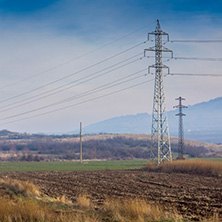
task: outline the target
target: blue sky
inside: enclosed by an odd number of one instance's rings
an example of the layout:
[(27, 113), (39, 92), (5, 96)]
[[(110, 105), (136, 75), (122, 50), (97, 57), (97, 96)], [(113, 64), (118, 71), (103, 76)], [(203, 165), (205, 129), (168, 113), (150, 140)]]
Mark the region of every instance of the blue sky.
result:
[(15, 13), (17, 14), (31, 12), (39, 10), (49, 6), (50, 5), (58, 1), (50, 0), (40, 0), (36, 1), (22, 0), (14, 1), (16, 0), (1, 0), (0, 3), (2, 11), (3, 11), (7, 14), (8, 13)]
[[(12, 26), (22, 21), (28, 23), (30, 27), (42, 28), (46, 27), (55, 31), (61, 32), (81, 34), (90, 34), (98, 32), (101, 33), (112, 31), (118, 31), (118, 29), (131, 29), (134, 27), (142, 26), (151, 20), (159, 19), (172, 24), (179, 26), (179, 22), (189, 24), (198, 23), (202, 23), (201, 20), (192, 22), (188, 19), (193, 19), (211, 17), (213, 20), (212, 25), (221, 24), (221, 20), (219, 21), (212, 18), (216, 17), (220, 17), (222, 9), (222, 1), (178, 0), (159, 0), (155, 1), (141, 0), (87, 0), (41, 0), (37, 1), (21, 0), (1, 0), (0, 5), (1, 13), (0, 17), (5, 21), (10, 20)], [(188, 20), (184, 22), (187, 18)]]
[[(0, 86), (1, 91), (0, 98), (0, 113), (3, 106), (19, 100), (15, 99), (5, 103), (1, 101), (40, 86), (54, 80), (81, 69), (145, 40), (148, 32), (153, 31), (155, 27), (156, 19), (160, 19), (163, 30), (169, 33), (171, 39), (222, 39), (222, 1), (178, 0), (159, 0), (155, 1), (135, 0), (42, 0), (35, 1), (24, 0), (0, 0)], [(152, 112), (153, 83), (148, 85), (140, 87), (90, 103), (52, 114), (10, 124), (2, 124), (0, 127), (23, 132), (68, 132), (77, 128), (81, 120), (85, 125), (112, 117), (143, 112)], [(180, 94), (187, 99), (187, 104), (194, 104), (221, 96), (220, 79), (206, 78), (190, 78), (166, 77), (165, 82), (167, 107), (171, 110), (175, 102), (174, 99)], [(93, 88), (131, 72), (135, 71), (153, 64), (153, 59), (143, 60), (142, 62), (125, 68), (91, 83), (87, 83), (68, 91), (50, 98), (0, 114), (4, 117), (13, 115), (49, 104), (53, 101), (66, 98)], [(221, 58), (222, 44), (201, 45), (195, 44), (170, 44), (166, 46), (174, 51), (175, 56), (217, 57)], [(189, 61), (166, 61), (172, 72), (207, 73), (220, 73), (221, 67), (220, 63)], [(13, 87), (3, 87), (64, 63), (75, 57), (86, 53), (136, 30), (140, 30), (92, 54), (57, 68), (40, 76), (20, 83)], [(89, 71), (94, 72), (118, 62), (153, 45), (152, 41), (141, 47), (93, 69)], [(54, 89), (49, 86), (30, 95), (34, 96), (47, 90)], [(74, 77), (54, 85), (57, 87), (75, 79)], [(27, 99), (29, 95), (25, 95), (21, 98)], [(84, 76), (89, 72), (80, 75)]]

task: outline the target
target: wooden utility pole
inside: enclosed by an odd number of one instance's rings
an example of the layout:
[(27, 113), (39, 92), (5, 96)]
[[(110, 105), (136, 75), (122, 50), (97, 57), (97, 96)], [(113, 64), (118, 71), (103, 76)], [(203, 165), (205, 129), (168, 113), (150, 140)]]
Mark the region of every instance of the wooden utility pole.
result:
[(80, 122), (80, 163), (82, 163), (82, 122)]

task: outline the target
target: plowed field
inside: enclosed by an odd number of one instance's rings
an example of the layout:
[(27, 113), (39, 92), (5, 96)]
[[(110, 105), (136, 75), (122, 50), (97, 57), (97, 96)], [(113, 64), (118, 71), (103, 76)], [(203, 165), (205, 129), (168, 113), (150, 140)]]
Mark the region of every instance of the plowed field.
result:
[(106, 197), (123, 198), (134, 197), (143, 198), (149, 201), (163, 203), (170, 206), (175, 206), (182, 215), (186, 218), (194, 220), (200, 220), (201, 217), (205, 217), (215, 212), (222, 214), (222, 178), (208, 177), (195, 175), (159, 173), (149, 172), (142, 170), (123, 170), (119, 171), (91, 171), (41, 172), (20, 172), (0, 173), (0, 177), (8, 177), (21, 180), (30, 181), (39, 186), (42, 191), (47, 195), (55, 197), (65, 195), (70, 199), (74, 201), (80, 193), (87, 193), (96, 205), (100, 205)]

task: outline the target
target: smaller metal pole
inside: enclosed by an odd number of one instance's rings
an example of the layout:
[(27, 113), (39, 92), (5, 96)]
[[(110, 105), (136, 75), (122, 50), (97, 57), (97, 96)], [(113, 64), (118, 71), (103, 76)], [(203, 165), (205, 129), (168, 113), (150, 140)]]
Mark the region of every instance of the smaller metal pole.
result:
[(80, 122), (80, 163), (82, 163), (82, 122)]

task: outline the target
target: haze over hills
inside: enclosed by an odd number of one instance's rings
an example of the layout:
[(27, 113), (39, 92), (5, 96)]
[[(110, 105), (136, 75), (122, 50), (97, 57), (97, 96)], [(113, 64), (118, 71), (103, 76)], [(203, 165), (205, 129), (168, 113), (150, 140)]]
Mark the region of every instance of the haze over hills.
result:
[[(184, 126), (185, 138), (190, 139), (213, 143), (222, 143), (222, 97), (218, 97), (209, 101), (196, 104), (188, 107), (188, 109), (184, 109), (184, 113), (187, 115), (184, 118)], [(147, 113), (141, 113), (136, 115), (131, 115), (116, 117), (92, 124), (84, 128), (84, 133), (88, 134), (103, 133), (151, 133), (151, 115)], [(175, 115), (179, 110), (173, 110), (168, 112), (168, 116), (170, 132), (170, 135), (177, 136), (178, 128), (178, 119)]]

